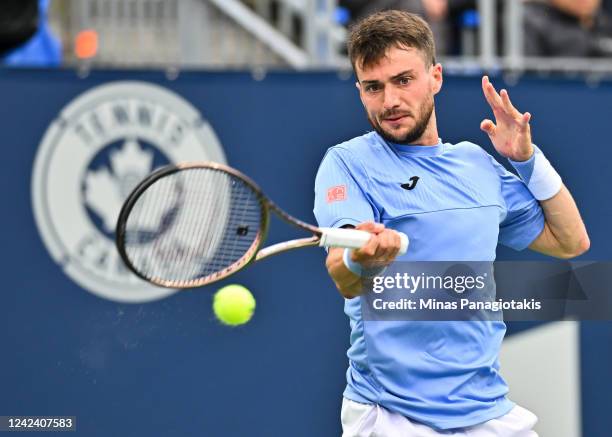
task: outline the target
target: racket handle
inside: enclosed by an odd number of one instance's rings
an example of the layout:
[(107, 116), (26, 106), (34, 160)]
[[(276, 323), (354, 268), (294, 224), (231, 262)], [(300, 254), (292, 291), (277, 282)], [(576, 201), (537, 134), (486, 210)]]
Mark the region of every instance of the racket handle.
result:
[[(371, 233), (361, 230), (337, 228), (319, 228), (322, 232), (321, 238), (319, 244), (320, 246), (350, 248), (357, 249), (362, 247), (371, 238)], [(409, 244), (409, 238), (405, 233), (399, 232), (400, 240), (400, 249), (398, 253), (399, 257), (407, 252)]]

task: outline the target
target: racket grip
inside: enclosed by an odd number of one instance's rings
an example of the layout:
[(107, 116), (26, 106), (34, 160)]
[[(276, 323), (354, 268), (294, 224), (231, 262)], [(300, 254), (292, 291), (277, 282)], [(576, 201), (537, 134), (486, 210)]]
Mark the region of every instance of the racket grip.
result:
[[(332, 228), (320, 228), (322, 233), (319, 245), (326, 247), (337, 247), (357, 249), (362, 247), (371, 238), (371, 233), (364, 231), (354, 229)], [(398, 253), (399, 257), (407, 252), (409, 244), (409, 238), (405, 233), (399, 232), (400, 240), (400, 249)]]

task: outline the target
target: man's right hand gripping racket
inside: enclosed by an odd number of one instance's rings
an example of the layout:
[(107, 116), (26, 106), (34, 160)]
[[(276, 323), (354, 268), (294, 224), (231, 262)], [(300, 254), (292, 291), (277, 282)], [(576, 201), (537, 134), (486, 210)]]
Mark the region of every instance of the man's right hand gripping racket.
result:
[[(130, 270), (143, 279), (157, 285), (172, 288), (188, 288), (199, 287), (225, 278), (251, 263), (275, 254), (302, 247), (313, 246), (360, 248), (369, 240), (371, 233), (353, 229), (319, 228), (296, 219), (285, 212), (269, 200), (255, 183), (235, 169), (214, 162), (195, 162), (166, 166), (154, 172), (139, 184), (126, 200), (119, 215), (116, 232), (116, 242), (120, 255)], [(271, 211), (290, 224), (312, 233), (311, 237), (282, 242), (262, 249), (268, 231), (269, 217)], [(400, 256), (408, 250), (408, 237), (400, 232), (401, 242)]]

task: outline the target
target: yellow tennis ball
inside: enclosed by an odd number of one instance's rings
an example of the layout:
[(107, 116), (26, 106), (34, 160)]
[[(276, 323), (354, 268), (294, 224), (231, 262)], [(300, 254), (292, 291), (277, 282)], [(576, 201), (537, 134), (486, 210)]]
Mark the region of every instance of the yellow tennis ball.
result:
[(256, 306), (256, 302), (250, 291), (242, 285), (232, 284), (221, 288), (215, 293), (213, 301), (213, 310), (215, 315), (222, 323), (233, 326), (241, 325), (248, 322), (253, 315)]

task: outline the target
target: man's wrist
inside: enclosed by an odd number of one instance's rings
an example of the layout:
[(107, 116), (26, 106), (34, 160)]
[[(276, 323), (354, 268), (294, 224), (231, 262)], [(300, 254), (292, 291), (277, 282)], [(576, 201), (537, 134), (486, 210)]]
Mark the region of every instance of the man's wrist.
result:
[(525, 183), (530, 191), (537, 200), (546, 200), (552, 197), (558, 193), (562, 186), (562, 179), (538, 147), (534, 145), (532, 157), (525, 161), (514, 161), (510, 159), (508, 160), (516, 170), (521, 178)]
[(359, 263), (352, 260), (352, 249), (345, 248), (343, 255), (343, 262), (347, 269), (356, 275), (361, 277), (370, 278), (376, 276), (384, 271), (386, 268), (386, 266), (365, 268)]
[(535, 146), (531, 145), (530, 150), (526, 151), (520, 155), (510, 158), (509, 156), (508, 158), (511, 163), (521, 163), (529, 161), (530, 159), (534, 157), (535, 153)]

